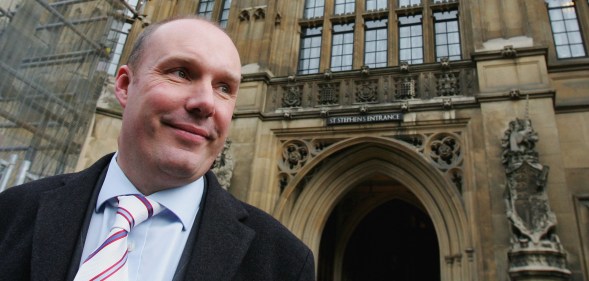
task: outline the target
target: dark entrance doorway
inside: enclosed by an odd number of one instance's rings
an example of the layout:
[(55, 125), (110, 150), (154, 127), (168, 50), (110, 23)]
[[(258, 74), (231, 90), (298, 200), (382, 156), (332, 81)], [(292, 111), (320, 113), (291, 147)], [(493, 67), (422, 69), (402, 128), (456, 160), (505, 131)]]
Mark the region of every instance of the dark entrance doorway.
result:
[(371, 280), (375, 281), (382, 280), (392, 281), (427, 280), (440, 280), (439, 255), (439, 249), (435, 231), (432, 223), (428, 216), (415, 206), (400, 200), (392, 200), (378, 207), (365, 217), (353, 234), (346, 248), (343, 262), (344, 280)]
[[(430, 218), (419, 208), (402, 200), (395, 199), (382, 204), (371, 211), (354, 229), (343, 252), (341, 274), (336, 274), (346, 281), (361, 281), (365, 280), (374, 281), (385, 280), (389, 281), (440, 280), (440, 271), (439, 248), (436, 234)], [(319, 257), (318, 280), (323, 281), (334, 280), (334, 265), (337, 237), (345, 227), (346, 215), (342, 216), (341, 210), (333, 213), (326, 224), (322, 237)]]

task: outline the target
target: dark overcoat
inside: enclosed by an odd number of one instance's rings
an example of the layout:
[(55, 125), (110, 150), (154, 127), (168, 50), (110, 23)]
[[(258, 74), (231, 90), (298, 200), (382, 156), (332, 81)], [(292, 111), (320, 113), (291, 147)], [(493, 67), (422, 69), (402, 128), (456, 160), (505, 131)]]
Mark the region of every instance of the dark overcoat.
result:
[[(103, 177), (113, 154), (104, 157), (87, 169), (81, 172), (50, 177), (11, 188), (0, 194), (0, 280), (72, 280), (78, 266), (89, 220)], [(174, 280), (285, 280), (315, 280), (313, 253), (305, 245), (276, 220), (264, 212), (238, 200), (221, 188), (213, 173), (209, 171), (205, 176), (206, 190), (202, 208), (179, 265)]]

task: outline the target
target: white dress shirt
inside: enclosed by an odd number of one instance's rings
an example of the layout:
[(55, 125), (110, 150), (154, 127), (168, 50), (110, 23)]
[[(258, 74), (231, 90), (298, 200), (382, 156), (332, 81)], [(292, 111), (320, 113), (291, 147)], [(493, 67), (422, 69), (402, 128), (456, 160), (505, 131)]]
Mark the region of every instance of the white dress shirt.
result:
[[(156, 201), (166, 208), (159, 214), (134, 227), (128, 235), (128, 245), (129, 253), (127, 262), (129, 270), (129, 280), (172, 280), (179, 261), (199, 208), (204, 188), (204, 181), (202, 177), (196, 181), (187, 185), (157, 192), (146, 197)], [(108, 234), (116, 216), (115, 198), (120, 195), (135, 194), (141, 194), (129, 180), (116, 162), (117, 153), (110, 162), (105, 179), (97, 199), (96, 206), (90, 222), (80, 264), (102, 243)]]

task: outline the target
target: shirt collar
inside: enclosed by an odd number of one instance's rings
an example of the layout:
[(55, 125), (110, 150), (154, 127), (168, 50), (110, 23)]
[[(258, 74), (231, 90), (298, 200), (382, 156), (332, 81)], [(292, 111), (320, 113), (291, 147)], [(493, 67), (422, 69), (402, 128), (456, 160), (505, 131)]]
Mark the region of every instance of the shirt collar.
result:
[[(204, 179), (201, 177), (193, 182), (183, 186), (163, 190), (152, 194), (147, 197), (158, 202), (172, 212), (183, 225), (184, 230), (191, 228), (202, 199), (204, 187)], [(105, 203), (115, 197), (120, 195), (137, 194), (142, 194), (129, 180), (121, 169), (116, 160), (118, 153), (116, 153), (111, 160), (100, 192), (97, 199), (95, 211), (98, 212)]]

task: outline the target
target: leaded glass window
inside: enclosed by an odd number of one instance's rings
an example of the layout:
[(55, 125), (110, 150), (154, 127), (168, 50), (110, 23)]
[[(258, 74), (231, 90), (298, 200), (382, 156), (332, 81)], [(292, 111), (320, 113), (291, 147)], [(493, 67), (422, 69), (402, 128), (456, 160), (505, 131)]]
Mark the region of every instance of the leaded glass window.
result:
[(435, 47), (436, 61), (440, 61), (442, 57), (448, 57), (449, 60), (461, 60), (461, 45), (459, 28), (458, 17), (457, 18), (458, 11), (454, 10), (455, 11), (436, 12), (433, 14), (434, 18)]
[(403, 16), (399, 17), (399, 61), (406, 61), (410, 64), (416, 64), (423, 63), (423, 44), (422, 15), (417, 15), (413, 16)]
[(211, 19), (212, 17), (212, 12), (214, 7), (215, 1), (213, 0), (201, 0), (199, 4), (198, 13), (198, 15), (204, 17), (208, 19)]
[(321, 47), (321, 41), (322, 27), (318, 27), (312, 28), (308, 27), (302, 29), (299, 58), (298, 74), (311, 74), (319, 72), (320, 55)]
[(227, 26), (229, 15), (230, 8), (231, 4), (231, 0), (224, 0), (223, 3), (222, 9), (220, 15), (219, 21), (219, 25), (223, 28), (226, 28)]
[(386, 9), (388, 8), (387, 3), (389, 1), (385, 0), (366, 0), (366, 11), (371, 11), (375, 10)]
[(306, 0), (305, 4), (304, 17), (305, 18), (309, 19), (310, 18), (319, 17), (323, 17), (324, 11), (324, 4), (325, 6), (324, 0)]
[(370, 20), (365, 22), (365, 45), (364, 64), (369, 66), (371, 68), (386, 67), (387, 65), (388, 34), (387, 29), (388, 19), (382, 19), (380, 20)]
[(421, 0), (399, 0), (398, 3), (398, 7), (408, 7), (416, 5), (421, 5)]
[(335, 9), (334, 14), (338, 15), (340, 14), (353, 13), (355, 9), (355, 0), (336, 0), (335, 3)]
[(556, 49), (557, 58), (565, 58), (584, 57), (586, 54), (583, 44), (582, 34), (580, 29), (576, 11), (575, 4), (573, 1), (556, 0), (551, 0), (546, 2), (548, 3), (548, 11), (551, 24), (554, 41)]
[(337, 24), (333, 25), (332, 43), (331, 62), (331, 71), (338, 71), (351, 70), (352, 68), (353, 57), (354, 29), (354, 23), (348, 24)]

